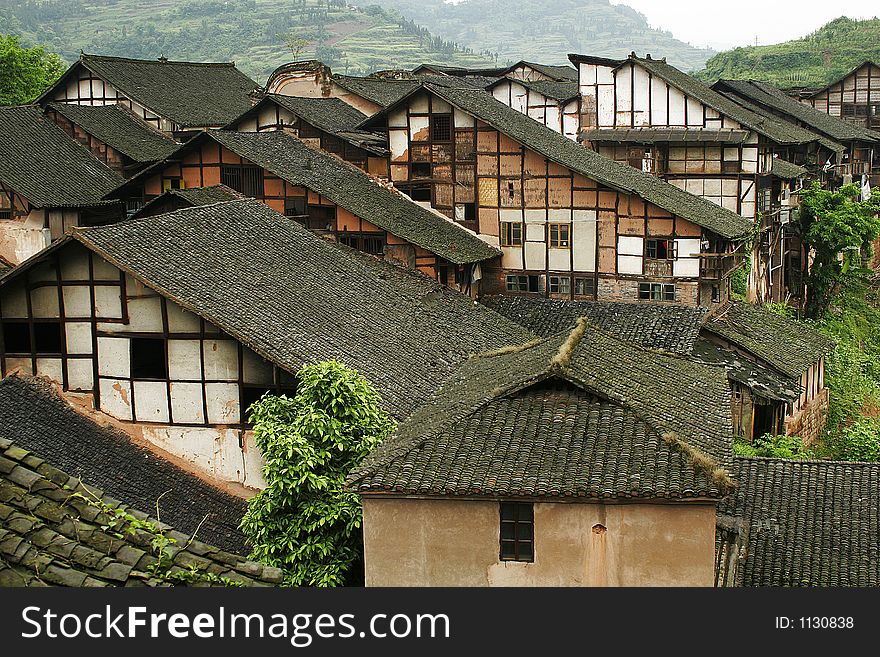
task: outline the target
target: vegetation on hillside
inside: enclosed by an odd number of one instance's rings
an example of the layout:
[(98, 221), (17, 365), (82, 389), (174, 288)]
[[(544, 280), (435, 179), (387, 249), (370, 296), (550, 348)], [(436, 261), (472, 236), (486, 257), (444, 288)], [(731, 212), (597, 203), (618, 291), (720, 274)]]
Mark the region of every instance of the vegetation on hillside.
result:
[(820, 87), (830, 83), (866, 60), (880, 61), (880, 18), (858, 21), (841, 16), (803, 38), (772, 45), (742, 47), (720, 53), (711, 58), (697, 76), (708, 82), (713, 82), (721, 78), (734, 79), (754, 79), (768, 82), (781, 88)]
[(441, 0), (358, 0), (363, 3), (380, 1), (383, 6), (392, 7), (408, 18), (429, 28), (433, 33), (475, 49), (497, 52), (501, 63), (523, 59), (554, 64), (568, 63), (567, 54), (572, 52), (610, 57), (624, 57), (632, 51), (667, 58), (669, 62), (687, 71), (699, 70), (714, 51), (697, 48), (674, 38), (671, 32), (653, 29), (643, 15), (625, 4), (612, 4), (607, 0), (466, 0), (454, 4)]
[(12, 105), (30, 102), (44, 92), (64, 71), (66, 67), (63, 61), (57, 54), (48, 52), (42, 47), (23, 48), (18, 37), (0, 34), (0, 105)]
[(58, 52), (70, 62), (77, 58), (80, 51), (138, 58), (167, 58), (200, 61), (232, 61), (258, 81), (265, 81), (272, 69), (295, 58), (286, 44), (298, 39), (305, 45), (295, 54), (301, 59), (320, 58), (340, 73), (361, 74), (388, 68), (411, 68), (426, 61), (442, 61), (458, 65), (488, 65), (496, 60), (491, 53), (478, 53), (437, 37), (399, 15), (380, 6), (352, 7), (344, 0), (157, 0), (147, 3), (140, 0), (9, 0), (0, 7), (0, 32), (20, 35), (24, 43), (42, 43)]
[(345, 489), (344, 481), (362, 459), (394, 430), (396, 424), (382, 407), (379, 395), (361, 375), (338, 362), (333, 360), (304, 366), (297, 375), (298, 388), (294, 397), (266, 395), (250, 407), (248, 414), (254, 429), (255, 441), (265, 461), (263, 471), (267, 487), (249, 501), (249, 508), (240, 525), (252, 547), (251, 558), (282, 569), (286, 586), (333, 586), (363, 584), (362, 559), (361, 506), (358, 494)]

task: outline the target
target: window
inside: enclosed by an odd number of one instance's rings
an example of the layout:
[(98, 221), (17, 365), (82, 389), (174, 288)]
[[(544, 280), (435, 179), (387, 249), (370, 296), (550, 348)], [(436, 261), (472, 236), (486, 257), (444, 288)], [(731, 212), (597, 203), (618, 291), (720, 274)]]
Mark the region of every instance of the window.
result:
[(357, 250), (375, 255), (383, 255), (385, 243), (384, 234), (380, 233), (340, 233), (338, 237), (339, 242)]
[(522, 223), (518, 222), (501, 222), (501, 246), (522, 246)]
[(330, 231), (334, 230), (336, 215), (336, 210), (335, 206), (312, 205), (308, 205), (306, 210), (307, 218), (305, 223), (306, 227), (312, 230), (325, 231)]
[(165, 340), (161, 338), (131, 338), (130, 345), (131, 379), (167, 379), (168, 372)]
[(717, 285), (713, 285), (711, 289), (711, 303), (720, 303), (720, 287)]
[(251, 384), (244, 384), (241, 393), (242, 416), (245, 420), (247, 425), (252, 427), (247, 412), (251, 405), (258, 401), (264, 394), (268, 393), (272, 395), (285, 395), (292, 398), (296, 393), (296, 388), (295, 384), (289, 384), (282, 386), (263, 386)]
[(675, 301), (676, 295), (675, 284), (648, 283), (639, 283), (639, 300), (664, 301)]
[(430, 163), (415, 162), (411, 164), (411, 178), (415, 179), (418, 178), (432, 178), (432, 168)]
[(427, 183), (423, 183), (425, 184), (399, 185), (400, 191), (409, 196), (412, 200), (420, 202), (429, 202), (432, 200), (431, 191), (431, 185)]
[(0, 191), (0, 219), (12, 219), (12, 209), (13, 205), (12, 200), (9, 194), (4, 192)]
[(292, 217), (296, 217), (300, 218), (306, 215), (306, 198), (285, 198), (285, 216)]
[(507, 185), (508, 197), (510, 199), (514, 199), (515, 197), (515, 186), (513, 181), (507, 181)]
[(513, 561), (534, 562), (534, 526), (533, 507), (532, 503), (502, 502), (500, 506), (500, 560), (505, 561)]
[(476, 203), (466, 203), (457, 207), (456, 217), (458, 220), (459, 214), (458, 208), (461, 207), (461, 216), (463, 217), (462, 221), (470, 221), (468, 222), (476, 221)]
[(164, 193), (171, 190), (179, 190), (185, 187), (181, 178), (162, 178), (162, 187)]
[(646, 257), (650, 259), (673, 260), (677, 259), (677, 252), (674, 240), (666, 240), (648, 239), (646, 242)]
[(557, 294), (563, 294), (568, 295), (571, 291), (571, 279), (567, 276), (550, 276), (548, 279), (548, 284), (550, 293)]
[(584, 278), (578, 277), (574, 279), (575, 287), (575, 295), (586, 296), (595, 296), (595, 278)]
[(515, 292), (530, 292), (535, 293), (539, 292), (539, 284), (537, 275), (517, 275), (507, 275), (506, 278), (507, 290)]
[(722, 163), (722, 173), (739, 173), (740, 167), (738, 160), (723, 160)]
[(435, 114), (430, 117), (431, 131), (431, 139), (435, 142), (449, 142), (452, 138), (452, 114)]
[(548, 225), (549, 231), (549, 246), (552, 248), (561, 248), (566, 249), (570, 248), (570, 224), (551, 224)]
[(254, 165), (221, 165), (221, 183), (249, 197), (260, 197), (264, 196), (264, 173), (262, 168)]
[(3, 321), (3, 329), (4, 349), (6, 354), (61, 355), (63, 342), (61, 325), (59, 321), (38, 321), (33, 322), (33, 333), (31, 333), (31, 325), (26, 321)]
[(2, 324), (3, 329), (4, 351), (7, 354), (31, 354), (31, 349), (30, 329), (27, 321), (4, 321)]

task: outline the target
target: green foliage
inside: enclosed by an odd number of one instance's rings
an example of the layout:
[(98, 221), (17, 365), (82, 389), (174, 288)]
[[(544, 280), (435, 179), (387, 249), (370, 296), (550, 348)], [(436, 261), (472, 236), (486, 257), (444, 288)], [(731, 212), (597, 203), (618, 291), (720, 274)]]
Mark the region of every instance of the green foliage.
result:
[(856, 184), (846, 185), (835, 191), (823, 189), (817, 181), (801, 194), (799, 213), (800, 232), (805, 244), (814, 250), (815, 256), (805, 280), (807, 289), (806, 316), (812, 318), (822, 317), (835, 297), (866, 282), (869, 272), (863, 265), (863, 259), (870, 255), (872, 242), (880, 233), (880, 191), (874, 190), (868, 200), (862, 201), (860, 186)]
[(710, 84), (720, 78), (733, 79), (753, 79), (765, 81), (782, 88), (824, 86), (843, 75), (866, 60), (880, 61), (880, 19), (858, 20), (840, 17), (802, 38), (773, 45), (741, 47), (717, 54), (706, 63), (705, 68), (696, 75)]
[(61, 76), (66, 67), (62, 59), (56, 54), (47, 52), (41, 45), (28, 48), (22, 46), (19, 37), (0, 34), (0, 105), (12, 105), (28, 103), (36, 98)]
[(356, 572), (362, 558), (361, 509), (357, 494), (344, 489), (344, 480), (363, 458), (394, 430), (396, 424), (381, 407), (379, 395), (362, 376), (338, 362), (332, 360), (304, 366), (298, 375), (298, 390), (293, 398), (266, 395), (249, 408), (249, 417), (254, 426), (255, 441), (265, 460), (263, 472), (267, 487), (251, 500), (241, 526), (252, 546), (251, 557), (285, 571), (284, 584), (288, 586), (334, 586), (356, 583), (360, 575)]
[(826, 444), (827, 451), (833, 454), (833, 458), (838, 460), (857, 461), (880, 461), (880, 419), (873, 417), (864, 417), (844, 427), (839, 433), (828, 438)]
[[(173, 558), (175, 553), (173, 549), (177, 542), (174, 538), (167, 536), (159, 526), (151, 521), (139, 519), (122, 508), (111, 505), (94, 495), (87, 497), (81, 493), (75, 493), (68, 499), (78, 499), (98, 510), (104, 516), (99, 516), (99, 521), (103, 521), (101, 529), (118, 538), (124, 540), (126, 536), (133, 536), (139, 533), (147, 534), (150, 538), (150, 547), (153, 555), (156, 559), (147, 569), (147, 575), (172, 585), (185, 584), (210, 583), (233, 587), (241, 587), (241, 583), (226, 577), (205, 571), (193, 564), (186, 569), (174, 570)], [(158, 518), (158, 503), (157, 499), (156, 509)]]
[(748, 288), (749, 262), (747, 261), (734, 270), (730, 276), (730, 291), (733, 299), (741, 301), (745, 301), (748, 293)]
[(733, 444), (734, 454), (742, 456), (755, 456), (801, 460), (814, 458), (813, 452), (804, 445), (802, 439), (797, 436), (776, 435), (766, 434), (752, 442), (736, 439)]

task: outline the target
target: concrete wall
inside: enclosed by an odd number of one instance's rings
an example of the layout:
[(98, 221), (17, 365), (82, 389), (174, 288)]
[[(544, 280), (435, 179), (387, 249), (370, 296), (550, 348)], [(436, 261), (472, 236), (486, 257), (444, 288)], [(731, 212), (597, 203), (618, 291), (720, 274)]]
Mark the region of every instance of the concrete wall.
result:
[(499, 560), (499, 503), (495, 501), (363, 497), (366, 586), (713, 586), (714, 578), (715, 506), (711, 504), (646, 504), (538, 503), (534, 504), (535, 560), (530, 563)]

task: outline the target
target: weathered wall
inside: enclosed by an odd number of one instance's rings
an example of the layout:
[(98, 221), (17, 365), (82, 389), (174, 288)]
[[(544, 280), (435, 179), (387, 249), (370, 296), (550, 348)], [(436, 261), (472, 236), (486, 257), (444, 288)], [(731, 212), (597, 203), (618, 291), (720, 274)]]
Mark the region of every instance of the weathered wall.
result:
[(810, 445), (820, 437), (826, 425), (830, 396), (829, 388), (823, 388), (820, 392), (800, 407), (798, 412), (785, 418), (785, 427), (786, 435), (800, 436), (806, 445)]
[(530, 563), (499, 560), (499, 502), (439, 499), (400, 499), (363, 497), (366, 586), (713, 586), (714, 574), (715, 507), (711, 504), (674, 505), (644, 504), (536, 503), (534, 507), (535, 561)]
[(45, 212), (40, 209), (34, 209), (27, 214), (9, 219), (0, 221), (0, 254), (10, 262), (17, 264), (34, 255), (49, 245), (50, 241), (50, 234), (46, 225)]

